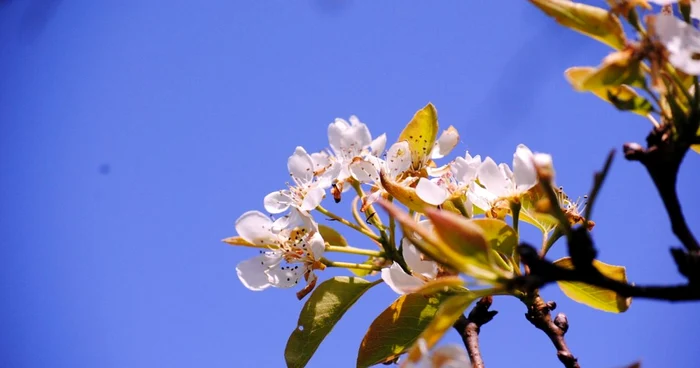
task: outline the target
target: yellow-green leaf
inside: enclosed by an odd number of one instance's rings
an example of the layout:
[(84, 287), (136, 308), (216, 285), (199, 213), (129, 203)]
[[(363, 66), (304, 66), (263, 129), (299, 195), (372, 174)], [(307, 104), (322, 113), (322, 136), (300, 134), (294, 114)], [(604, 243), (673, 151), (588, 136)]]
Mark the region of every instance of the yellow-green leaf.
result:
[(554, 18), (557, 22), (566, 27), (595, 39), (612, 47), (617, 50), (622, 49), (625, 45), (626, 39), (622, 25), (619, 19), (613, 14), (604, 9), (589, 5), (573, 2), (569, 0), (529, 0), (536, 6), (548, 15)]
[(589, 91), (598, 90), (604, 88), (626, 85), (637, 87), (644, 87), (646, 83), (641, 67), (641, 62), (633, 58), (631, 51), (623, 50), (609, 55), (605, 58), (600, 66), (579, 84), (581, 90)]
[[(577, 282), (559, 281), (558, 284), (563, 293), (573, 300), (599, 310), (616, 313), (625, 312), (630, 306), (632, 299), (623, 297), (612, 291), (583, 283)], [(593, 265), (604, 275), (612, 279), (622, 282), (627, 282), (626, 272), (625, 267), (607, 264), (598, 260), (594, 260)], [(573, 265), (570, 257), (564, 257), (554, 262), (554, 264), (564, 268), (573, 269)]]
[[(349, 270), (354, 274), (359, 277), (364, 277), (372, 273), (374, 271), (370, 270), (360, 269), (350, 268)], [(368, 259), (361, 263), (362, 264), (374, 265), (374, 257), (369, 257)]]
[(422, 200), (417, 194), (415, 188), (406, 185), (400, 184), (391, 179), (383, 170), (380, 174), (380, 180), (383, 187), (392, 197), (410, 209), (422, 213), (427, 208), (436, 207)]
[(518, 244), (518, 236), (514, 229), (504, 221), (498, 219), (488, 218), (480, 218), (470, 220), (472, 224), (476, 225), (482, 229), (484, 237), (489, 247), (510, 257), (513, 253)]
[(398, 141), (407, 141), (411, 151), (412, 169), (419, 170), (424, 165), (436, 141), (439, 127), (438, 124), (437, 111), (432, 103), (428, 103), (425, 107), (417, 111), (412, 119), (406, 126), (400, 135)]
[(336, 230), (328, 226), (319, 224), (318, 227), (320, 235), (323, 237), (324, 241), (332, 245), (337, 246), (341, 246), (345, 247), (348, 246), (347, 240)]
[(317, 287), (305, 304), (300, 314), (297, 326), (289, 338), (285, 351), (285, 359), (288, 367), (304, 367), (308, 362), (323, 340), (348, 309), (368, 290), (382, 280), (370, 282), (360, 278), (348, 277), (335, 277), (324, 282)]
[[(695, 152), (700, 153), (700, 144), (694, 144), (696, 145), (691, 145), (691, 150), (692, 148)], [(696, 134), (697, 137), (700, 137), (700, 129), (699, 129)]]
[[(642, 97), (632, 88), (626, 85), (621, 85), (605, 88), (593, 89), (589, 91), (601, 99), (610, 103), (623, 110), (627, 110), (640, 115), (645, 116), (653, 110), (653, 107), (649, 101)], [(582, 82), (592, 75), (597, 70), (593, 67), (571, 67), (565, 71), (566, 78), (576, 91), (585, 91), (582, 87)]]
[(417, 294), (407, 294), (401, 296), (397, 299), (373, 321), (363, 339), (358, 352), (357, 367), (367, 367), (396, 358), (412, 346), (423, 331), (433, 319), (441, 302), (448, 297), (440, 293), (430, 298)]
[[(425, 345), (428, 350), (432, 348), (442, 337), (448, 329), (450, 329), (467, 308), (476, 298), (473, 293), (465, 293), (452, 296), (441, 304), (439, 309), (435, 316), (418, 338), (425, 341)], [(422, 353), (420, 347), (415, 343), (408, 353), (408, 359), (415, 362), (419, 360)]]

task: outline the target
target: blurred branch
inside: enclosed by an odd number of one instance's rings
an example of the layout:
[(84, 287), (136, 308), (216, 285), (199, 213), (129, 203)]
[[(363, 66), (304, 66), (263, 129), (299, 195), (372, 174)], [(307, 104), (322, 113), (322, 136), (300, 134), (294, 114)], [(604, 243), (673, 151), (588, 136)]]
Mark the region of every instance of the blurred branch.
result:
[(564, 366), (568, 368), (580, 368), (577, 360), (568, 348), (564, 337), (568, 329), (568, 322), (567, 318), (563, 313), (559, 313), (553, 321), (550, 312), (556, 308), (556, 303), (552, 302), (545, 303), (541, 297), (535, 291), (535, 296), (529, 304), (526, 316), (529, 322), (542, 331), (547, 335), (557, 350), (557, 356)]
[(478, 335), (480, 331), (480, 327), (492, 320), (494, 316), (499, 312), (489, 310), (493, 300), (493, 296), (487, 296), (480, 299), (476, 304), (467, 317), (462, 314), (453, 326), (461, 336), (468, 353), (473, 368), (484, 368), (484, 363), (480, 352)]

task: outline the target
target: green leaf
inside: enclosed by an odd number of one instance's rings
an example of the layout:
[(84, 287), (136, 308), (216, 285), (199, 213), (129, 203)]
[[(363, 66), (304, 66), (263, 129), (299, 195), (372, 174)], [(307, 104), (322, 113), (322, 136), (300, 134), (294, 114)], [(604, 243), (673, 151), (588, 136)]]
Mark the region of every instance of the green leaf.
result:
[[(612, 291), (583, 283), (579, 282), (557, 281), (558, 284), (563, 293), (573, 300), (599, 310), (616, 313), (621, 313), (627, 311), (633, 299), (623, 297)], [(607, 264), (598, 260), (594, 260), (593, 265), (604, 275), (612, 279), (622, 282), (627, 282), (626, 272), (625, 267)], [(564, 268), (573, 269), (573, 265), (570, 257), (564, 257), (554, 262), (554, 264)]]
[(337, 246), (341, 246), (345, 247), (348, 246), (347, 240), (336, 230), (328, 226), (319, 224), (318, 227), (320, 235), (323, 237), (324, 241), (332, 245)]
[(585, 4), (577, 3), (567, 0), (529, 0), (536, 6), (548, 15), (554, 18), (557, 22), (566, 27), (597, 40), (608, 45), (617, 50), (622, 49), (625, 45), (626, 39), (622, 25), (618, 17), (604, 9)]
[[(423, 339), (427, 350), (430, 350), (441, 339), (448, 329), (450, 329), (467, 308), (476, 298), (473, 293), (464, 293), (452, 296), (441, 304), (438, 311), (435, 316), (420, 336), (419, 339)], [(408, 360), (415, 362), (419, 360), (422, 353), (420, 347), (415, 343), (408, 353)]]
[(417, 111), (412, 119), (406, 126), (400, 135), (398, 141), (407, 141), (411, 150), (412, 168), (418, 170), (423, 167), (427, 160), (436, 141), (439, 127), (438, 124), (437, 111), (432, 103), (428, 103), (425, 107)]
[(458, 276), (446, 276), (430, 280), (413, 292), (413, 293), (428, 296), (434, 295), (440, 293), (451, 292), (451, 293), (468, 291), (465, 286), (465, 281)]
[[(359, 277), (364, 277), (372, 273), (372, 271), (370, 270), (360, 269), (350, 268), (349, 270), (354, 274)], [(362, 264), (374, 265), (374, 257), (369, 257), (368, 259), (361, 263)]]
[[(626, 85), (609, 87), (597, 89), (593, 89), (589, 91), (603, 100), (612, 104), (620, 110), (629, 111), (644, 116), (648, 115), (654, 108), (649, 101), (642, 97), (632, 88)], [(578, 91), (584, 91), (581, 86), (584, 80), (591, 76), (597, 70), (593, 67), (571, 67), (565, 71), (566, 78), (573, 87)]]
[(472, 219), (471, 223), (481, 228), (483, 232), (483, 235), (489, 247), (497, 251), (510, 257), (513, 253), (518, 244), (518, 235), (513, 228), (504, 221), (491, 218), (479, 218), (477, 219)]
[(367, 367), (394, 359), (411, 347), (433, 319), (442, 301), (449, 297), (441, 294), (431, 297), (427, 297), (417, 294), (407, 294), (401, 296), (397, 299), (373, 321), (363, 339), (358, 352), (357, 367)]
[(317, 287), (305, 304), (300, 314), (297, 327), (290, 336), (285, 349), (285, 359), (288, 367), (304, 367), (313, 355), (322, 341), (349, 308), (371, 287), (382, 281), (370, 282), (361, 278), (347, 277), (335, 277), (324, 282)]

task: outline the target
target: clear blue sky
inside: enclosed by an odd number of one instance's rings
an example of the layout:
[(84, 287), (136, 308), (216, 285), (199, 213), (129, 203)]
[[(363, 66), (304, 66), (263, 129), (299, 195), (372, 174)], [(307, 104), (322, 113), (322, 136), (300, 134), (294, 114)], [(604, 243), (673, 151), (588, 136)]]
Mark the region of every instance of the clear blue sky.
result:
[[(608, 49), (562, 28), (523, 1), (155, 1), (114, 1), (4, 0), (0, 6), (0, 367), (282, 367), (284, 346), (302, 305), (291, 290), (248, 291), (237, 281), (235, 265), (256, 251), (229, 247), (219, 240), (235, 234), (233, 223), (244, 210), (262, 209), (262, 197), (287, 182), (286, 159), (299, 144), (314, 152), (327, 146), (326, 126), (335, 118), (357, 114), (376, 135), (386, 131), (391, 144), (415, 111), (431, 100), (437, 107), (442, 126), (455, 125), (463, 138), (458, 148), (509, 162), (518, 143), (553, 154), (560, 184), (573, 196), (585, 194), (607, 151), (629, 140), (642, 141), (650, 123), (634, 115), (620, 113), (592, 96), (572, 92), (561, 74), (568, 65), (596, 65)], [(699, 358), (697, 305), (636, 300), (625, 315), (606, 314), (567, 300), (554, 285), (542, 292), (569, 316), (571, 327), (566, 339), (584, 367), (618, 367), (642, 358), (644, 367), (691, 367)], [(594, 236), (604, 262), (627, 265), (630, 280), (639, 284), (680, 282), (667, 248), (676, 243), (658, 198), (641, 165), (625, 162), (619, 155), (596, 209)], [(544, 335), (524, 320), (524, 307), (513, 299), (498, 298), (493, 307), (502, 313), (482, 329), (482, 352), (489, 367), (521, 366), (560, 367), (554, 349)], [(369, 324), (396, 296), (383, 284), (366, 294), (334, 329), (308, 367), (353, 367), (360, 340)], [(690, 224), (700, 233), (699, 155), (687, 158), (678, 186)], [(556, 259), (565, 253), (561, 244), (550, 253)], [(444, 341), (458, 341), (452, 331)]]

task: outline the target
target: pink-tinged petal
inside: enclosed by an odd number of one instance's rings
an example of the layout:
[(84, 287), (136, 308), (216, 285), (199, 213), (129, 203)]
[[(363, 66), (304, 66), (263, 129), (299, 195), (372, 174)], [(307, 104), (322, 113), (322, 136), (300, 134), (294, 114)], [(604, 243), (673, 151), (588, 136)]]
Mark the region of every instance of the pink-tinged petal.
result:
[(462, 368), (471, 366), (470, 362), (468, 359), (467, 353), (465, 349), (458, 345), (453, 344), (449, 345), (445, 345), (435, 349), (431, 355), (431, 360), (432, 362), (430, 366), (434, 366), (442, 368)]
[(320, 204), (322, 200), (325, 195), (325, 190), (322, 188), (316, 186), (312, 186), (314, 187), (309, 188), (305, 196), (301, 205), (300, 209), (304, 211), (310, 211), (316, 208)]
[(344, 131), (348, 129), (351, 126), (344, 119), (336, 118), (334, 122), (329, 125), (328, 129), (328, 133), (329, 143), (334, 152), (338, 153), (342, 151), (341, 147), (341, 143), (343, 136)]
[(383, 190), (377, 190), (362, 198), (362, 209), (363, 211), (378, 200), (384, 192)]
[(239, 263), (236, 268), (237, 274), (243, 285), (250, 290), (257, 291), (263, 290), (270, 286), (269, 278), (266, 273), (271, 267), (275, 267), (281, 262), (281, 254), (274, 252), (267, 252), (251, 259)]
[(692, 0), (691, 3), (691, 9), (690, 14), (691, 18), (698, 19), (700, 19), (700, 0)]
[(325, 243), (322, 237), (318, 231), (311, 236), (309, 240), (309, 246), (315, 260), (319, 260), (323, 255), (325, 251)]
[(422, 286), (425, 283), (421, 280), (405, 273), (398, 264), (394, 263), (388, 268), (382, 269), (381, 276), (385, 283), (394, 291), (398, 294), (408, 294)]
[(529, 148), (521, 144), (517, 148), (513, 158), (513, 174), (515, 179), (516, 191), (525, 191), (529, 189), (537, 183), (537, 175), (533, 160), (533, 154)]
[(364, 160), (356, 160), (349, 164), (349, 169), (353, 177), (361, 183), (372, 183), (380, 181), (379, 176), (379, 168), (371, 162)]
[(387, 167), (389, 170), (389, 174), (391, 178), (396, 178), (400, 174), (409, 169), (411, 165), (411, 154), (409, 145), (407, 141), (401, 141), (392, 145), (387, 153), (386, 162)]
[(406, 262), (406, 263), (412, 272), (418, 273), (430, 279), (434, 279), (436, 277), (438, 270), (437, 264), (432, 261), (428, 261), (421, 259), (421, 255), (417, 248), (407, 239), (405, 237), (402, 241), (402, 253)]
[(420, 199), (429, 204), (434, 205), (440, 205), (448, 198), (449, 194), (446, 189), (441, 187), (434, 182), (425, 178), (420, 178), (416, 187), (416, 193)]
[(501, 170), (490, 157), (487, 157), (478, 168), (477, 172), (477, 176), (481, 184), (497, 197), (508, 195), (508, 182), (504, 174)]
[(386, 134), (383, 134), (373, 140), (369, 146), (371, 153), (372, 154), (376, 156), (380, 156), (383, 152), (386, 146), (387, 140)]
[(672, 15), (662, 15), (656, 16), (655, 30), (660, 42), (665, 46), (669, 53), (669, 62), (679, 69), (690, 75), (696, 75), (700, 74), (700, 61), (693, 56), (700, 53), (700, 32), (691, 25)]
[(440, 136), (436, 142), (434, 147), (431, 153), (431, 158), (434, 160), (442, 158), (450, 153), (459, 142), (459, 134), (457, 130), (452, 126), (442, 132)]
[(271, 232), (272, 220), (260, 211), (248, 211), (241, 215), (237, 220), (235, 226), (237, 232), (240, 237), (249, 242), (257, 245), (276, 244), (277, 237)]
[(291, 193), (287, 190), (279, 190), (281, 191), (276, 191), (269, 194), (264, 198), (264, 206), (266, 210), (270, 213), (275, 214), (283, 212), (287, 210), (293, 202), (291, 198)]
[(273, 268), (267, 271), (268, 281), (271, 286), (279, 288), (289, 288), (296, 285), (306, 271), (306, 267), (302, 264), (290, 264), (286, 265)]
[(301, 183), (308, 183), (313, 179), (314, 173), (314, 164), (311, 156), (307, 153), (303, 147), (298, 146), (288, 160), (288, 169), (292, 177)]

